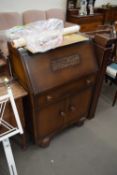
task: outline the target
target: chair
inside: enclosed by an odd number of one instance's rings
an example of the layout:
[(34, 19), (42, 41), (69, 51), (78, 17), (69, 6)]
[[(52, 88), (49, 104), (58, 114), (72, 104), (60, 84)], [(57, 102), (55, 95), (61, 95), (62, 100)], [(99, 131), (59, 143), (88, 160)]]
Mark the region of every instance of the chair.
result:
[[(10, 88), (11, 87), (8, 87), (8, 90), (7, 94), (0, 96), (0, 140), (3, 144), (3, 146), (5, 153), (9, 169), (10, 175), (17, 175), (17, 171), (16, 168), (15, 163), (12, 152), (9, 140), (9, 138), (19, 133), (22, 134), (23, 134), (23, 130), (21, 124), (18, 113), (13, 96), (12, 91)], [(7, 121), (5, 117), (5, 110), (7, 106), (5, 105), (8, 103), (12, 104), (11, 105), (12, 111), (13, 109), (13, 114), (14, 114), (13, 116), (15, 120), (16, 124), (16, 126), (14, 126)]]
[[(105, 49), (108, 47), (111, 47), (111, 50), (109, 56), (108, 54), (108, 59), (106, 64), (105, 65), (106, 70), (105, 79), (107, 83), (109, 79), (111, 83), (109, 84), (115, 83), (117, 86), (117, 52), (116, 54), (117, 50), (117, 39), (116, 28), (115, 24), (112, 25), (102, 25), (98, 27), (99, 33), (98, 37), (95, 37), (96, 40), (97, 38), (98, 43), (100, 43), (106, 46)], [(117, 98), (117, 91), (116, 91), (114, 96), (114, 100), (113, 101), (112, 106), (114, 106)]]
[[(116, 54), (117, 50), (117, 37), (116, 37), (113, 47), (113, 48), (110, 58), (109, 63), (106, 69), (106, 81), (107, 83), (108, 79), (110, 80), (110, 84), (115, 83), (113, 84), (117, 85), (117, 52)], [(112, 106), (114, 106), (117, 99), (117, 90), (116, 90), (112, 104)]]
[[(111, 81), (110, 85), (111, 84), (113, 83), (117, 85), (117, 63), (111, 63), (111, 64), (107, 66), (106, 71), (106, 80), (110, 79), (109, 80)], [(117, 90), (116, 90), (113, 101), (112, 106), (114, 106), (117, 99)]]

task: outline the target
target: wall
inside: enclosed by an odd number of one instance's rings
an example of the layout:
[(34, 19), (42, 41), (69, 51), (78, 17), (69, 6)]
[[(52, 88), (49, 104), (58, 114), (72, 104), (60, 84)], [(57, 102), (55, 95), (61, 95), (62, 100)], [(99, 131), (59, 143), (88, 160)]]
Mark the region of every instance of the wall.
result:
[(110, 3), (114, 5), (117, 5), (117, 0), (96, 0), (95, 6), (101, 6), (103, 4)]
[(17, 11), (21, 12), (28, 9), (43, 9), (41, 10), (52, 8), (60, 8), (65, 9), (66, 4), (66, 0), (0, 0), (0, 11)]
[[(0, 9), (1, 13), (3, 11), (17, 11), (21, 12), (24, 11), (28, 9), (41, 9), (43, 10), (51, 8), (61, 8), (65, 10), (66, 6), (66, 0), (0, 0)], [(102, 4), (109, 2), (117, 5), (117, 0), (96, 0), (96, 4), (94, 5), (99, 6)]]

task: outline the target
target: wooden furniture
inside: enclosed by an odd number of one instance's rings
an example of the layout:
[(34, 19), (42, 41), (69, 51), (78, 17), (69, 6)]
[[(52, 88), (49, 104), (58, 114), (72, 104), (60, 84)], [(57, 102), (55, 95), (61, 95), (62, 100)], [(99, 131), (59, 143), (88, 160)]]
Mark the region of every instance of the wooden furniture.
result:
[[(115, 33), (111, 28), (107, 26), (107, 29), (106, 26), (103, 26), (103, 29), (105, 30), (101, 30), (87, 33), (93, 40), (96, 45), (97, 54), (99, 63), (100, 70), (98, 76), (98, 81), (99, 79), (97, 86), (96, 85), (97, 91), (97, 99), (100, 93), (101, 85), (103, 83), (103, 79), (105, 78), (106, 72), (106, 71), (108, 64), (112, 63), (112, 61), (114, 61), (115, 54), (116, 50), (114, 49), (116, 49), (116, 45), (117, 39)], [(113, 103), (114, 105), (116, 98), (117, 94), (116, 92)], [(99, 76), (102, 75), (103, 73), (104, 77), (103, 77)], [(94, 113), (93, 109), (91, 113), (93, 112)], [(104, 59), (101, 58), (104, 57)], [(96, 107), (92, 108), (95, 109), (95, 108)]]
[(7, 63), (7, 62), (3, 57), (1, 53), (0, 54), (0, 75), (3, 74), (1, 75), (5, 74), (4, 75), (8, 74)]
[[(72, 42), (67, 44), (64, 37), (64, 42), (62, 46), (44, 53), (33, 54), (29, 52), (24, 48), (14, 49), (9, 42), (9, 49), (11, 57), (11, 61), (12, 67), (14, 74), (22, 85), (28, 92), (27, 101), (25, 101), (25, 109), (27, 124), (36, 144), (44, 147), (48, 145), (51, 139), (54, 134), (69, 126), (73, 124), (83, 124), (86, 119), (94, 116), (97, 103), (99, 96), (100, 89), (102, 84), (102, 79), (104, 76), (104, 70), (105, 69), (101, 70), (101, 62), (105, 62), (107, 54), (103, 54), (101, 49), (101, 54), (103, 55), (100, 59), (100, 62), (97, 60), (100, 53), (95, 52), (94, 45), (90, 40), (85, 40), (80, 42), (76, 41), (74, 43), (72, 37)], [(65, 38), (70, 40), (71, 36), (66, 36)], [(78, 35), (74, 35), (74, 39), (76, 39)]]
[(68, 15), (67, 17), (67, 21), (77, 24), (79, 24), (81, 26), (80, 31), (81, 32), (87, 32), (96, 30), (98, 26), (103, 24), (103, 15), (101, 14), (97, 14), (99, 13), (92, 15), (81, 16), (74, 14), (76, 15), (72, 14), (74, 15)]
[[(24, 134), (21, 136), (20, 143), (23, 148), (27, 147), (26, 146), (26, 142), (25, 129), (25, 122), (24, 111), (23, 102), (24, 98), (27, 94), (27, 93), (21, 85), (17, 82), (14, 82), (10, 84), (10, 86), (12, 90), (13, 94), (16, 104), (19, 114), (22, 125), (24, 130)], [(15, 125), (15, 121), (13, 119), (12, 115), (13, 115), (10, 104), (7, 104), (7, 106), (5, 112), (5, 117), (6, 117), (5, 119), (10, 123), (13, 125)], [(5, 95), (7, 90), (6, 86), (0, 86), (0, 96)]]
[[(110, 84), (111, 86), (113, 82), (116, 86), (117, 84), (117, 38), (116, 33), (114, 37), (114, 35), (112, 36), (111, 34), (111, 39), (113, 42), (113, 48), (111, 54), (109, 58), (110, 58), (108, 62), (108, 64), (106, 70), (106, 75), (105, 73), (106, 79), (105, 77), (107, 84), (109, 79), (110, 81), (109, 85)], [(117, 98), (117, 89), (115, 92), (114, 98), (112, 104), (112, 106), (114, 106), (116, 102)], [(106, 35), (105, 37), (107, 38), (108, 36)]]
[(101, 13), (103, 16), (103, 24), (108, 23), (113, 24), (115, 20), (116, 22), (117, 18), (117, 6), (111, 6), (113, 7), (106, 8), (100, 7), (95, 9), (96, 14), (97, 13)]
[(96, 13), (93, 15), (79, 15), (79, 11), (80, 7), (79, 8), (78, 1), (76, 0), (67, 0), (66, 16), (66, 20), (69, 22), (71, 22), (77, 24), (81, 26), (80, 32), (87, 32), (96, 30), (98, 26), (103, 24), (103, 15), (100, 13)]
[(67, 0), (66, 12), (66, 16), (67, 16), (76, 15), (74, 14), (78, 15), (79, 13), (79, 6), (77, 4), (77, 0)]
[[(117, 63), (111, 63), (111, 64), (107, 66), (106, 73), (106, 81), (107, 83), (109, 79), (111, 81), (110, 84), (110, 86), (113, 82), (117, 87)], [(117, 90), (116, 90), (112, 104), (112, 106), (114, 106), (116, 102), (117, 98)]]

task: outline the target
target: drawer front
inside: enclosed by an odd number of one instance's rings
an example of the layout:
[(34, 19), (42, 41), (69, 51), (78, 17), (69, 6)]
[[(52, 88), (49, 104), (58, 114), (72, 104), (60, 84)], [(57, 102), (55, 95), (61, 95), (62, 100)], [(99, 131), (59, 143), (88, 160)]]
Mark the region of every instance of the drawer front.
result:
[(45, 95), (40, 95), (39, 98), (39, 104), (40, 108), (52, 103), (56, 101), (66, 97), (67, 96), (68, 96), (73, 93), (78, 92), (78, 90), (80, 90), (89, 86), (92, 86), (95, 82), (96, 79), (96, 75), (94, 74), (95, 75), (91, 75), (79, 80), (75, 81), (74, 83), (72, 82), (67, 85), (61, 87), (54, 90), (49, 91), (44, 94)]
[(48, 106), (48, 107), (41, 109), (41, 111), (37, 114), (40, 115), (36, 117), (37, 133), (37, 134), (39, 138), (39, 139), (49, 135), (56, 132), (56, 131), (61, 129), (62, 127), (63, 129), (64, 121), (64, 116), (66, 112), (66, 103), (65, 101), (61, 101), (61, 102), (54, 104)]
[(77, 94), (74, 94), (74, 96), (70, 96), (69, 98), (68, 105), (67, 109), (68, 109), (66, 118), (65, 119), (65, 123), (67, 124), (81, 120), (79, 119), (83, 117), (87, 118), (89, 108), (91, 100), (92, 94), (92, 87), (90, 87), (86, 89)]

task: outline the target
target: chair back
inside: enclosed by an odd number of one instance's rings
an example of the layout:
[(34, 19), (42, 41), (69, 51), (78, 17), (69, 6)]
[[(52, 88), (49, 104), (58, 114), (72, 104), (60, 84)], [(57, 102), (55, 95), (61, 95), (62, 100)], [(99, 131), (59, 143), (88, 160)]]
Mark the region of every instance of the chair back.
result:
[(23, 13), (23, 23), (24, 25), (30, 23), (35, 22), (41, 20), (46, 20), (46, 15), (45, 11), (39, 10), (29, 10), (24, 12)]

